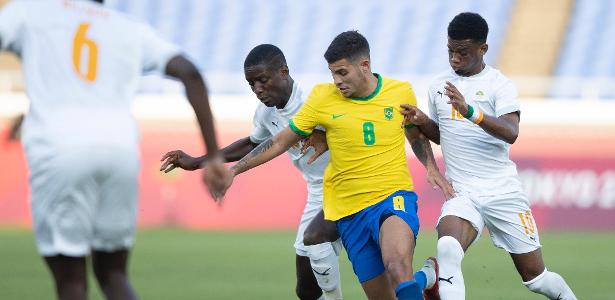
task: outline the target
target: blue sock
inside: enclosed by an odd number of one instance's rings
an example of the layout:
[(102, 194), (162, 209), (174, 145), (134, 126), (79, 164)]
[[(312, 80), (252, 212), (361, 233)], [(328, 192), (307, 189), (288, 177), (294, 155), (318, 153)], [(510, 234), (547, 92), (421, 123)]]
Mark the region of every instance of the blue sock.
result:
[(425, 289), (426, 287), (427, 282), (426, 275), (423, 271), (419, 271), (414, 274), (415, 280), (421, 289)]
[(400, 283), (395, 290), (396, 294), (398, 300), (424, 300), (422, 290), (418, 283), (413, 280)]

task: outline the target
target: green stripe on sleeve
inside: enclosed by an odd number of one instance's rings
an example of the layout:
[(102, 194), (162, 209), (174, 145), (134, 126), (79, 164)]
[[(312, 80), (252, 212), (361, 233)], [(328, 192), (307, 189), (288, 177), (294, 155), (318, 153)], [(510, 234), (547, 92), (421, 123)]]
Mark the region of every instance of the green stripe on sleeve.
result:
[(292, 119), (289, 121), (289, 125), (292, 131), (296, 133), (298, 135), (304, 137), (306, 137), (310, 135), (310, 133), (304, 131), (298, 128), (294, 123)]
[(415, 127), (415, 125), (411, 123), (404, 125), (404, 128), (409, 129), (413, 127)]

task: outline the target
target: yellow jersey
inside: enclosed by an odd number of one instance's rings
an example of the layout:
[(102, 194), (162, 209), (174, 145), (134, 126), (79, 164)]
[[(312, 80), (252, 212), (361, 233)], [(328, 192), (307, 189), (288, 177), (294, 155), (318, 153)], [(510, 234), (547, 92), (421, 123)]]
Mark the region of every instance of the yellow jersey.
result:
[(362, 210), (381, 201), (389, 195), (399, 190), (413, 190), (413, 183), (407, 165), (405, 150), (405, 135), (403, 125), (403, 117), (400, 112), (400, 104), (416, 105), (416, 98), (410, 83), (382, 77), (375, 73), (378, 78), (378, 86), (370, 96), (361, 98), (347, 98), (342, 95), (334, 84), (320, 84), (314, 87), (301, 109), (290, 121), (290, 128), (299, 135), (307, 137), (318, 124), (325, 128), (330, 154), (330, 160), (324, 175), (324, 195), (323, 206), (326, 219), (334, 221)]

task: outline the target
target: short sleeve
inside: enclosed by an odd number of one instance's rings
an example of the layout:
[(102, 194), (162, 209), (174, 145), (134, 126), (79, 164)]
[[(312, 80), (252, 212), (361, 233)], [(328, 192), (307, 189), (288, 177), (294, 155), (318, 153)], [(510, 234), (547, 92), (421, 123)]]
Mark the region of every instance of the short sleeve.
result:
[(250, 141), (254, 143), (259, 144), (272, 137), (271, 133), (267, 130), (265, 126), (263, 126), (262, 119), (263, 119), (262, 114), (260, 114), (258, 108), (254, 115), (253, 119), (253, 123), (252, 130), (250, 136)]
[(181, 53), (180, 48), (176, 45), (169, 42), (160, 37), (151, 27), (141, 24), (141, 28), (140, 32), (142, 41), (142, 72), (153, 72), (164, 73), (166, 66), (171, 59)]
[(316, 103), (318, 100), (318, 87), (315, 87), (312, 91), (303, 105), (300, 109), (295, 115), (289, 122), (289, 126), (296, 134), (304, 137), (309, 136), (317, 125), (319, 125), (317, 111), (314, 107), (317, 107)]
[(434, 91), (434, 86), (432, 85), (429, 90), (428, 93), (428, 105), (429, 115), (430, 119), (434, 121), (437, 124), (439, 124), (439, 120), (435, 97), (436, 91)]
[(412, 86), (410, 83), (406, 83), (408, 84), (407, 103), (413, 106), (417, 106), (417, 100), (416, 95)]
[(494, 98), (496, 117), (498, 117), (513, 112), (520, 111), (520, 105), (518, 99), (518, 93), (515, 85), (513, 81), (507, 79), (495, 92), (495, 100)]
[(8, 50), (21, 55), (21, 43), (25, 26), (26, 17), (24, 3), (20, 1), (11, 1), (4, 6), (0, 12), (0, 50)]

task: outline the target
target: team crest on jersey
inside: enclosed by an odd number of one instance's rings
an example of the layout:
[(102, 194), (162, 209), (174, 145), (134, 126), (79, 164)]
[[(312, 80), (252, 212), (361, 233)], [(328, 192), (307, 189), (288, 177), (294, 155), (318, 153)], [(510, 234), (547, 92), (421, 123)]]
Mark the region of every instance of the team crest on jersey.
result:
[(475, 93), (476, 99), (477, 100), (483, 100), (485, 97), (485, 93), (481, 90), (480, 90)]
[(393, 118), (393, 107), (385, 107), (384, 110), (384, 117), (388, 120), (392, 120)]

